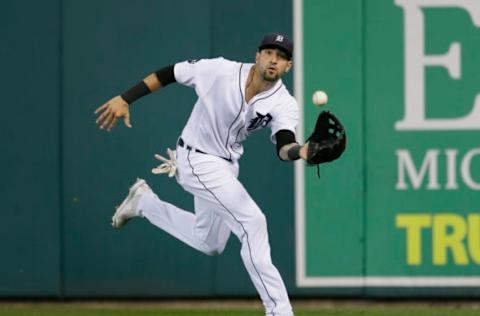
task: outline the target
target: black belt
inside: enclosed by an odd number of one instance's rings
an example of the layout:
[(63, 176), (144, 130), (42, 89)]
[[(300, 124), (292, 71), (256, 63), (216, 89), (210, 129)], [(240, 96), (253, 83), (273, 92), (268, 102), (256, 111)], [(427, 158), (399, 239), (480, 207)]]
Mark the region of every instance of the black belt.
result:
[(206, 153), (200, 150), (194, 148), (186, 144), (185, 143), (182, 138), (179, 138), (178, 143), (179, 146), (187, 149), (188, 150), (192, 150), (198, 153), (206, 154)]
[[(178, 145), (181, 147), (185, 148), (190, 151), (192, 151), (203, 154), (209, 154), (198, 149), (192, 147), (184, 142), (184, 140), (180, 137), (178, 141)], [(221, 157), (219, 157), (230, 162), (233, 160), (227, 158)]]

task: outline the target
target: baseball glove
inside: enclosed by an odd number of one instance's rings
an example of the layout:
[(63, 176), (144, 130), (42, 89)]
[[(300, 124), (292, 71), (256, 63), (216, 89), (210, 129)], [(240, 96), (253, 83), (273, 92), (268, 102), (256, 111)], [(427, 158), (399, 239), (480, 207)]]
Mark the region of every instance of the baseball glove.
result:
[(311, 165), (317, 165), (323, 163), (330, 162), (339, 158), (346, 148), (346, 133), (344, 127), (334, 115), (328, 111), (322, 111), (317, 119), (314, 131), (312, 133), (308, 138), (307, 163)]

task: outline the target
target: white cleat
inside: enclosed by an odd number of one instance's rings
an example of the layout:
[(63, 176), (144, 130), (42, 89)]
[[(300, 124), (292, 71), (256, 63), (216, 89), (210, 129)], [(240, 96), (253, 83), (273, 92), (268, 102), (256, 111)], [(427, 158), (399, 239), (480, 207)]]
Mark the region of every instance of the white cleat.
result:
[(112, 218), (112, 226), (117, 229), (123, 227), (131, 218), (139, 216), (139, 211), (137, 210), (138, 202), (142, 194), (146, 191), (151, 191), (145, 180), (137, 178), (137, 181), (133, 184), (129, 190), (129, 194), (123, 201), (116, 211)]

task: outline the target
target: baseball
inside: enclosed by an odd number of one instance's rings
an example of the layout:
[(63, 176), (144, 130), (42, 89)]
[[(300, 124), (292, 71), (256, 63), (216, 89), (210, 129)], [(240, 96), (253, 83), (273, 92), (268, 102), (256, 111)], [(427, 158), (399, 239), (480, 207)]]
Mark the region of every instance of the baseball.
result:
[(312, 98), (313, 103), (317, 106), (321, 106), (327, 103), (328, 102), (328, 98), (327, 94), (324, 91), (318, 90), (314, 92)]

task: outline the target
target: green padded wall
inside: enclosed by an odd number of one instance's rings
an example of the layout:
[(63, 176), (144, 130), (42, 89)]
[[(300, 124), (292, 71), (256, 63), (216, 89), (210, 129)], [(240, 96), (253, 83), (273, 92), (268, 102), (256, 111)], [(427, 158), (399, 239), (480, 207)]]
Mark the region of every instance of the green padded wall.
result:
[(60, 261), (61, 227), (59, 172), (61, 166), (60, 155), (60, 122), (59, 31), (59, 1), (28, 1), (28, 8), (24, 2), (9, 0), (0, 2), (0, 36), (2, 40), (0, 47), (0, 58), (2, 102), (2, 116), (0, 126), (2, 181), (0, 193), (1, 202), (0, 243), (0, 297), (23, 296), (56, 296), (60, 294), (61, 265)]

